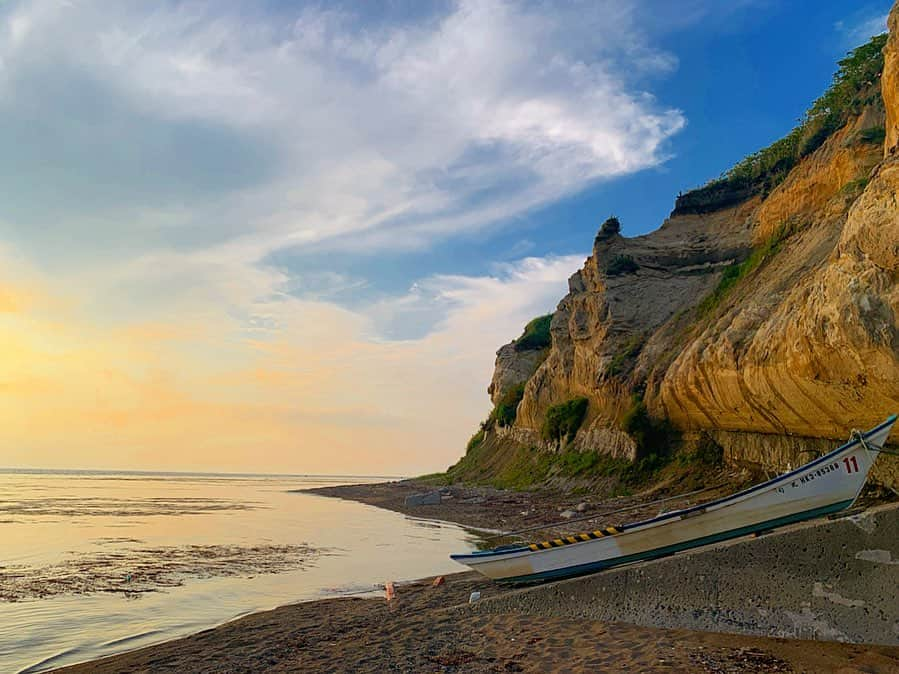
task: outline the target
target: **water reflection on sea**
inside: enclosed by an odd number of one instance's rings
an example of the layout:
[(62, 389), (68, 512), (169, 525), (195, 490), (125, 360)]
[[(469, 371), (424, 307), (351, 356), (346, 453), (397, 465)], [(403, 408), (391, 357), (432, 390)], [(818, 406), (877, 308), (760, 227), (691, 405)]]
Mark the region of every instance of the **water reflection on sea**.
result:
[(271, 477), (49, 472), (30, 473), (0, 471), (0, 672), (38, 671), (128, 650), (203, 629), (257, 610), (286, 603), (375, 589), (386, 580), (401, 580), (462, 570), (448, 559), (448, 553), (476, 546), (477, 536), (454, 525), (413, 519), (358, 503), (297, 493), (288, 490), (345, 482), (362, 482), (362, 478)]

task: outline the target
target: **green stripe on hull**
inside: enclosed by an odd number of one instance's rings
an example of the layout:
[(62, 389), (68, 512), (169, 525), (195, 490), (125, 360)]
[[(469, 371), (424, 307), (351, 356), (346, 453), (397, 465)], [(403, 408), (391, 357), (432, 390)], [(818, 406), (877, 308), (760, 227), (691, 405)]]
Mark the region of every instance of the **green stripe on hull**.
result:
[(647, 561), (693, 548), (724, 541), (746, 535), (815, 518), (843, 510), (852, 505), (854, 498), (830, 505), (751, 525), (661, 548), (651, 550), (641, 553), (533, 574), (494, 580), (499, 583), (519, 584), (566, 578), (592, 573), (619, 565), (642, 561)]

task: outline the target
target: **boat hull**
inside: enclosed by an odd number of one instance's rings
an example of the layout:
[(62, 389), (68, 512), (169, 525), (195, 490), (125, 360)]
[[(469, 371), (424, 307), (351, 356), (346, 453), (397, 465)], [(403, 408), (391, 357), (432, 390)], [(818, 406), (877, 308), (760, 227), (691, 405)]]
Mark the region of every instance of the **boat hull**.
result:
[[(499, 582), (526, 583), (582, 575), (618, 565), (647, 560), (837, 512), (851, 506), (863, 486), (876, 455), (856, 439), (826, 455), (799, 468), (760, 485), (717, 501), (661, 515), (650, 520), (614, 528), (615, 533), (596, 532), (588, 540), (586, 535), (563, 538), (536, 545), (450, 556), (455, 560)], [(896, 419), (891, 418), (865, 435), (867, 444), (881, 446), (886, 440)]]

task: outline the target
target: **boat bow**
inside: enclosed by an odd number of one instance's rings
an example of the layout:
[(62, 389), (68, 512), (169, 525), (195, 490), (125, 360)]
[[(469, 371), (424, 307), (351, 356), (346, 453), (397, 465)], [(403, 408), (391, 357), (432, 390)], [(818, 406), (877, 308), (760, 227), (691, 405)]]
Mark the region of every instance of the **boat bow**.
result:
[(500, 582), (530, 582), (584, 574), (627, 563), (643, 561), (825, 515), (850, 507), (856, 500), (897, 419), (893, 414), (887, 420), (865, 433), (855, 432), (847, 443), (823, 456), (773, 479), (726, 497), (680, 510), (671, 511), (650, 519), (571, 535), (537, 543), (507, 546), (490, 550), (451, 555), (452, 559)]

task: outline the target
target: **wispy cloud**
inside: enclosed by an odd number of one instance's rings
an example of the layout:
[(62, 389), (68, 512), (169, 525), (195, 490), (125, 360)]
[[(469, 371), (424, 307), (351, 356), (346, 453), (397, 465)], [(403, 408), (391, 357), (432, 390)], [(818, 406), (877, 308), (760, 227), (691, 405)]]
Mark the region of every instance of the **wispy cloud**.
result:
[(887, 19), (888, 15), (885, 13), (878, 13), (871, 15), (857, 16), (853, 18), (836, 22), (834, 27), (843, 37), (844, 41), (847, 45), (856, 46), (867, 42), (871, 37), (882, 34), (887, 31)]
[[(306, 6), (291, 10), (226, 2), (128, 2), (17, 0), (0, 5), (0, 178), (0, 236), (19, 257), (0, 287), (0, 320), (5, 322), (0, 440), (21, 453), (7, 460), (51, 465), (62, 441), (86, 464), (200, 467), (203, 457), (223, 468), (252, 468), (264, 451), (270, 469), (328, 470), (351, 466), (396, 470), (434, 468), (455, 458), (469, 430), (483, 414), (495, 347), (513, 338), (527, 320), (552, 308), (582, 256), (518, 258), (531, 252), (525, 239), (486, 275), (424, 275), (406, 292), (365, 303), (342, 301), (367, 290), (372, 278), (328, 269), (333, 256), (431, 249), (452, 237), (484, 230), (595, 183), (658, 165), (667, 158), (667, 141), (685, 125), (683, 114), (654, 99), (646, 84), (678, 67), (674, 56), (655, 47), (642, 27), (640, 0), (603, 0), (587, 3), (460, 0), (417, 6), (414, 13), (372, 18), (370, 5)], [(295, 250), (321, 261), (314, 270), (275, 267), (275, 253)], [(186, 442), (198, 458), (192, 466), (182, 464)]]
[(483, 333), (485, 328), (492, 330), (507, 325), (505, 333), (498, 337), (500, 341), (484, 346), (491, 354), (499, 345), (516, 337), (523, 317), (531, 318), (552, 308), (567, 290), (561, 281), (568, 278), (583, 262), (584, 254), (542, 258), (533, 257), (494, 265), (494, 273), (488, 276), (437, 275), (420, 280), (404, 295), (381, 300), (364, 311), (373, 320), (379, 339), (400, 339), (421, 338), (433, 332), (450, 332), (461, 335)]
[[(128, 250), (141, 246), (192, 248), (231, 244), (252, 260), (281, 247), (318, 245), (336, 248), (421, 247), (464, 229), (480, 228), (584, 187), (588, 183), (656, 165), (665, 158), (664, 142), (685, 124), (681, 113), (662, 106), (632, 83), (640, 72), (671, 69), (674, 59), (645, 42), (633, 16), (634, 3), (600, 2), (575, 9), (463, 0), (422, 21), (372, 27), (351, 13), (308, 7), (291, 17), (236, 10), (222, 3), (165, 3), (150, 11), (141, 3), (35, 1), (6, 4), (4, 30), (8, 38), (0, 49), (0, 123), (20, 141), (0, 164), (11, 219), (50, 228), (40, 238), (102, 232), (109, 245)], [(49, 195), (34, 185), (54, 185)]]

